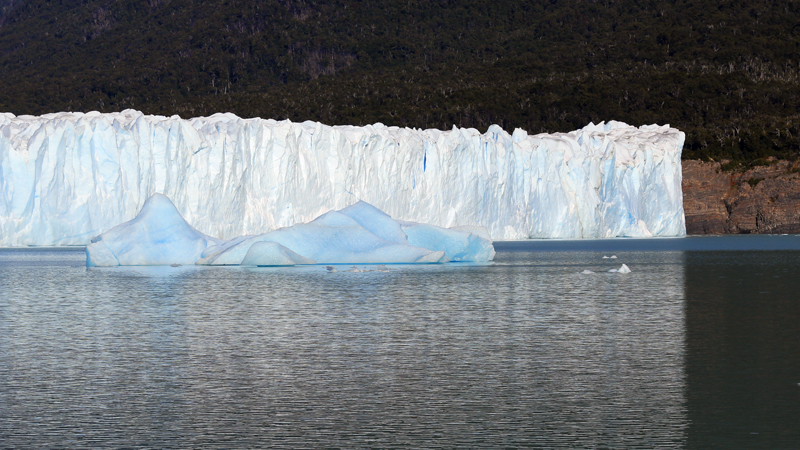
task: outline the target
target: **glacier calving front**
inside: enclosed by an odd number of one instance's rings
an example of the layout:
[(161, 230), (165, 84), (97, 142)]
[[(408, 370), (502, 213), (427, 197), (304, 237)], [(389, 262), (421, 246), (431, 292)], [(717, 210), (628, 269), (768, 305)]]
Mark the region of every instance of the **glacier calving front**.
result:
[(178, 117), (148, 116), (130, 109), (119, 113), (57, 113), (34, 117), (0, 114), (0, 245), (82, 245), (119, 223), (132, 219), (152, 193), (162, 193), (172, 199), (180, 213), (200, 232), (223, 239), (258, 233), (309, 221), (323, 213), (364, 200), (396, 218), (441, 226), (480, 225), (489, 229), (492, 239), (674, 236), (685, 235), (680, 158), (685, 134), (668, 126), (643, 126), (638, 128), (612, 121), (568, 133), (529, 135), (519, 128), (511, 134), (493, 125), (483, 135), (474, 129), (421, 130), (373, 125), (362, 127), (241, 118), (229, 113), (185, 120)]

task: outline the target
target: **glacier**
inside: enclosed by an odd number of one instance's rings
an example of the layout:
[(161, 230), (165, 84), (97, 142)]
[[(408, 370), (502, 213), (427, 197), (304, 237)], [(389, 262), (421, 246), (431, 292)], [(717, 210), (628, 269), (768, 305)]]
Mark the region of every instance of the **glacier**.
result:
[(365, 201), (400, 221), (412, 220), (444, 228), (478, 225), (486, 228), (492, 239), (680, 236), (685, 234), (680, 160), (685, 134), (667, 125), (631, 126), (617, 121), (590, 125), (574, 132), (530, 135), (520, 128), (510, 134), (494, 124), (484, 134), (475, 129), (425, 130), (384, 126), (330, 126), (308, 121), (300, 123), (257, 118), (243, 119), (227, 112), (192, 119), (147, 115), (130, 109), (117, 113), (57, 113), (35, 116), (0, 113), (0, 246), (53, 245), (88, 245), (92, 238), (133, 217), (154, 193), (165, 194), (198, 233), (227, 241), (241, 235), (256, 235), (310, 221), (323, 214)]
[[(186, 264), (209, 265), (280, 266), (319, 264), (356, 264), (482, 262), (492, 261), (495, 253), (491, 240), (486, 238), (488, 231), (480, 227), (474, 227), (475, 233), (462, 229), (445, 229), (431, 225), (408, 222), (398, 222), (377, 208), (362, 201), (338, 211), (330, 211), (305, 224), (297, 224), (255, 236), (242, 236), (225, 241), (202, 234), (186, 222), (172, 202), (165, 195), (153, 194), (135, 217), (92, 239), (92, 243), (86, 247), (87, 267), (97, 267), (143, 265), (181, 265)], [(403, 230), (414, 230), (408, 236)]]

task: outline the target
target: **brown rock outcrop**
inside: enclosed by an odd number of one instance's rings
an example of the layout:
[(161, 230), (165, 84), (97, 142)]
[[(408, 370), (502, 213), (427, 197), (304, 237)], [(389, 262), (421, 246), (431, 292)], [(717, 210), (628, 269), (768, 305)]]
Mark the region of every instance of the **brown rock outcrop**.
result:
[(800, 165), (786, 161), (771, 161), (769, 165), (755, 167), (742, 173), (722, 171), (719, 162), (683, 161), (683, 192), (687, 234), (741, 234), (758, 233), (763, 234), (800, 233)]

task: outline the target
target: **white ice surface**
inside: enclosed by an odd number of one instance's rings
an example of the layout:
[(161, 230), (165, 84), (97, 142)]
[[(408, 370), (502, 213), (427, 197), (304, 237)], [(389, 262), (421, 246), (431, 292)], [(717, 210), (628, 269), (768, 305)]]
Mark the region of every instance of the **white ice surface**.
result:
[(132, 218), (154, 192), (169, 196), (185, 219), (203, 233), (225, 239), (258, 234), (312, 220), (324, 212), (341, 209), (362, 199), (397, 219), (412, 220), (445, 228), (472, 225), (484, 226), (494, 239), (615, 237), (620, 236), (676, 236), (685, 234), (682, 202), (680, 157), (685, 134), (668, 126), (633, 127), (619, 122), (592, 124), (574, 132), (532, 135), (518, 128), (511, 134), (493, 125), (484, 134), (474, 129), (422, 130), (372, 125), (361, 127), (240, 118), (229, 113), (185, 120), (178, 117), (148, 116), (130, 109), (119, 113), (57, 113), (34, 117), (0, 113), (0, 246), (89, 244), (90, 238)]

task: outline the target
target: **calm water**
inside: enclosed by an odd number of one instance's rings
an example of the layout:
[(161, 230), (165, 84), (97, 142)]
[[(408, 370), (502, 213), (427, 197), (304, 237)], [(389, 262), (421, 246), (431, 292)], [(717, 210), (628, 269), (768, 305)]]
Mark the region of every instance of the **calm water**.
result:
[[(499, 243), (496, 261), (489, 265), (392, 266), (390, 273), (328, 273), (320, 267), (267, 269), (176, 267), (86, 269), (83, 250), (0, 250), (0, 448), (198, 448), (443, 447), (800, 449), (800, 250), (800, 236), (655, 240), (523, 243)], [(623, 262), (633, 270), (630, 274), (607, 273)]]

